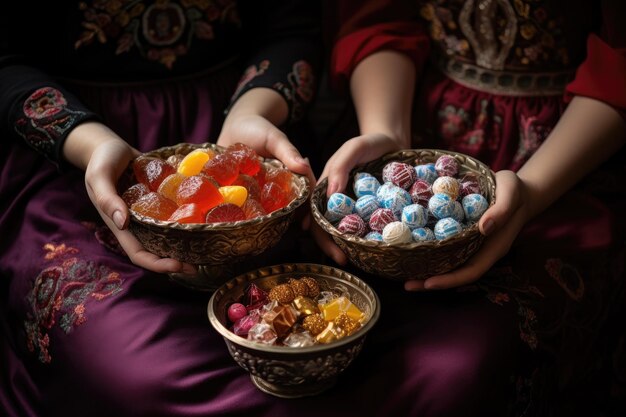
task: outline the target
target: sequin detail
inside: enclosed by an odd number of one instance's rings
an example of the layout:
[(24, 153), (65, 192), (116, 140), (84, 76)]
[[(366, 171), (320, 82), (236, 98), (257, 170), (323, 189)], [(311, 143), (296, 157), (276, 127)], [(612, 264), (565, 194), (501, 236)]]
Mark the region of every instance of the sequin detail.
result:
[(75, 327), (84, 324), (87, 320), (87, 300), (92, 299), (98, 301), (117, 294), (122, 290), (123, 281), (118, 273), (94, 262), (82, 260), (78, 256), (80, 251), (76, 248), (60, 244), (49, 243), (44, 246), (44, 259), (49, 265), (42, 270), (34, 280), (33, 287), (25, 299), (30, 308), (24, 323), (27, 339), (27, 347), (30, 352), (37, 352), (39, 360), (44, 363), (50, 363), (52, 359), (50, 352), (51, 339), (50, 332), (56, 324), (66, 334), (70, 334)]

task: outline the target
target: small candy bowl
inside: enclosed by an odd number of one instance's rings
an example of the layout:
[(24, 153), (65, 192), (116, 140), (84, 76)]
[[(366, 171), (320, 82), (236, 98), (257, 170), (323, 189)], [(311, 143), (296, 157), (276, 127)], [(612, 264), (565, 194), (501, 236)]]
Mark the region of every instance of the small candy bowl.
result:
[[(367, 284), (357, 277), (346, 272), (332, 267), (315, 264), (283, 264), (262, 268), (239, 276), (227, 282), (214, 293), (208, 302), (208, 318), (215, 330), (222, 335), (230, 353), (235, 361), (250, 374), (252, 381), (260, 390), (278, 397), (291, 398), (315, 395), (333, 386), (339, 376), (359, 354), (364, 344), (366, 336), (378, 320), (380, 312), (380, 302), (377, 296)], [(265, 344), (239, 336), (229, 329), (228, 307), (242, 298), (245, 290), (252, 283), (261, 288), (268, 290), (293, 278), (297, 279), (308, 277), (315, 279), (321, 291), (332, 291), (338, 288), (347, 293), (350, 300), (363, 314), (362, 326), (353, 333), (328, 343), (299, 347)]]
[[(243, 260), (258, 255), (277, 244), (292, 222), (295, 210), (307, 200), (310, 190), (307, 178), (294, 173), (291, 182), (295, 197), (284, 207), (265, 215), (247, 220), (207, 224), (201, 223), (182, 224), (177, 222), (157, 220), (130, 210), (131, 215), (129, 229), (147, 250), (162, 257), (169, 257), (198, 266), (197, 275), (169, 274), (173, 280), (193, 289), (211, 291), (217, 288), (227, 279), (231, 277), (232, 268)], [(182, 143), (177, 145), (158, 149), (144, 154), (149, 157), (157, 157), (164, 160), (174, 155), (184, 156), (195, 149), (207, 148), (217, 153), (223, 152), (225, 148), (209, 143), (200, 145), (194, 144)], [(266, 169), (285, 168), (279, 160), (265, 158), (262, 162)], [(133, 183), (132, 172), (130, 168), (120, 184), (129, 185)]]
[[(328, 183), (325, 179), (314, 188), (311, 198), (311, 208), (314, 219), (332, 238), (353, 264), (368, 273), (401, 282), (411, 279), (425, 279), (431, 276), (451, 271), (463, 263), (479, 249), (484, 239), (478, 228), (477, 222), (468, 225), (457, 235), (441, 240), (415, 241), (397, 244), (391, 244), (380, 241), (369, 240), (353, 235), (343, 233), (325, 217), (328, 199), (326, 195)], [(458, 176), (472, 176), (480, 188), (480, 192), (486, 199), (489, 206), (495, 204), (495, 178), (493, 172), (483, 163), (469, 156), (450, 151), (430, 149), (410, 149), (387, 154), (378, 159), (357, 167), (351, 173), (345, 194), (356, 200), (352, 187), (356, 173), (365, 172), (373, 175), (382, 184), (382, 170), (389, 162), (396, 161), (412, 165), (433, 163), (443, 155), (450, 155), (458, 162)]]

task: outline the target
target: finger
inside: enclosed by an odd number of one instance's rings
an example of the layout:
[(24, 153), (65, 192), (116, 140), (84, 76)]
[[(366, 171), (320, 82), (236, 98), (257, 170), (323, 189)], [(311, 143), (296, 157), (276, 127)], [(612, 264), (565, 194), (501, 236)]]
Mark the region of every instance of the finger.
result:
[(285, 134), (278, 129), (271, 126), (268, 136), (265, 147), (266, 152), (284, 163), (288, 169), (296, 173), (306, 176), (309, 182), (309, 186), (313, 187), (316, 181), (309, 159), (303, 157), (295, 146), (290, 141)]
[(508, 220), (519, 204), (518, 199), (519, 188), (520, 184), (519, 179), (516, 174), (510, 171), (501, 171), (496, 174), (496, 181), (495, 204), (488, 208), (479, 221), (479, 229), (483, 235), (487, 236), (493, 233), (506, 224)]
[(316, 222), (311, 222), (311, 233), (314, 239), (325, 254), (331, 258), (335, 262), (340, 265), (345, 265), (347, 262), (347, 257), (340, 248), (336, 245), (332, 239)]
[(424, 280), (410, 280), (405, 282), (404, 287), (406, 291), (421, 291), (425, 289), (424, 286)]
[(116, 180), (111, 173), (102, 170), (99, 175), (90, 175), (86, 174), (86, 185), (88, 193), (92, 201), (99, 211), (107, 217), (112, 220), (116, 228), (120, 230), (124, 229), (127, 225), (129, 220), (128, 213), (128, 209), (125, 203), (117, 193), (114, 183)]

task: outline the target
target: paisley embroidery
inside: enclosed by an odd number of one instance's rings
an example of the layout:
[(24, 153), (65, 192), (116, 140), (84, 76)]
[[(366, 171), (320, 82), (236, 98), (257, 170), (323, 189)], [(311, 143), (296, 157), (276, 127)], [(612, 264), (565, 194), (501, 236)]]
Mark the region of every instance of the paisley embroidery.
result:
[[(458, 108), (452, 105), (445, 106), (438, 114), (439, 121), (438, 128), (438, 134), (450, 148), (457, 151), (474, 155), (478, 154), (482, 149), (487, 148), (491, 150), (497, 149), (500, 144), (502, 119), (501, 116), (488, 114), (489, 101), (484, 99), (480, 101), (480, 109), (474, 119), (467, 110), (463, 108)], [(488, 121), (491, 116), (491, 126), (488, 126)]]
[(52, 359), (50, 352), (50, 331), (56, 324), (64, 333), (68, 334), (77, 326), (84, 324), (87, 320), (87, 311), (86, 304), (89, 299), (99, 301), (119, 293), (122, 289), (122, 281), (120, 274), (94, 262), (82, 260), (77, 256), (80, 251), (76, 248), (60, 244), (49, 243), (43, 246), (45, 253), (44, 258), (49, 264), (34, 280), (33, 287), (25, 299), (31, 308), (24, 323), (29, 351), (38, 353), (39, 360), (44, 363), (50, 363)]
[(58, 90), (52, 87), (44, 87), (38, 89), (29, 96), (25, 101), (22, 108), (22, 114), (16, 119), (15, 131), (26, 140), (29, 145), (49, 158), (54, 160), (54, 152), (57, 141), (61, 138), (81, 119), (87, 116), (85, 112), (73, 110), (67, 107), (68, 103), (63, 94)]
[(215, 26), (226, 24), (240, 26), (240, 21), (234, 0), (224, 0), (217, 2), (209, 0), (185, 0), (178, 2), (166, 0), (157, 0), (153, 2), (132, 0), (107, 1), (103, 0), (94, 0), (89, 3), (83, 1), (79, 6), (83, 13), (82, 32), (75, 44), (76, 49), (90, 45), (96, 42), (104, 44), (110, 41), (117, 44), (115, 54), (128, 53), (135, 47), (141, 55), (150, 60), (158, 62), (171, 69), (178, 58), (187, 54), (194, 39), (207, 40), (213, 39), (215, 34)]

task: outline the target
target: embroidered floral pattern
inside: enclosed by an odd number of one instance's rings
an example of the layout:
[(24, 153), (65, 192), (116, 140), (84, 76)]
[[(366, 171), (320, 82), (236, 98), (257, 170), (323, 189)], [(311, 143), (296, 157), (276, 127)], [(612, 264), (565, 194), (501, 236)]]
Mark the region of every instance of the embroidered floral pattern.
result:
[(86, 304), (89, 299), (99, 301), (119, 293), (122, 289), (123, 281), (118, 273), (95, 263), (78, 258), (79, 250), (65, 245), (49, 243), (44, 246), (45, 253), (44, 258), (49, 264), (35, 279), (31, 292), (27, 295), (26, 300), (31, 307), (24, 324), (27, 337), (27, 346), (30, 352), (38, 352), (39, 360), (44, 363), (49, 363), (53, 360), (49, 352), (50, 344), (50, 331), (56, 324), (67, 334), (71, 333), (72, 329), (86, 322), (87, 318), (87, 311)]
[(241, 25), (234, 0), (224, 0), (217, 2), (209, 0), (183, 0), (178, 2), (166, 0), (158, 0), (153, 2), (133, 0), (120, 0), (114, 1), (94, 0), (90, 2), (81, 2), (80, 6), (84, 19), (82, 23), (83, 31), (74, 46), (78, 49), (97, 42), (103, 44), (111, 41), (116, 43), (116, 54), (128, 53), (135, 47), (140, 54), (150, 60), (158, 62), (171, 69), (177, 59), (187, 54), (194, 39), (209, 40), (214, 39), (216, 26), (226, 24)]
[(63, 94), (57, 89), (50, 87), (43, 87), (32, 93), (25, 101), (22, 107), (22, 114), (16, 119), (15, 131), (26, 140), (28, 144), (51, 159), (54, 159), (53, 155), (56, 143), (79, 120), (87, 116), (85, 112), (68, 109), (67, 101)]
[[(450, 148), (464, 153), (475, 154), (486, 147), (491, 150), (496, 149), (500, 145), (502, 117), (495, 115), (488, 115), (488, 108), (489, 102), (481, 99), (479, 112), (474, 118), (465, 108), (458, 108), (453, 105), (448, 105), (438, 112), (438, 134)], [(485, 131), (490, 127), (489, 133)], [(488, 123), (491, 116), (491, 124)]]
[(437, 42), (445, 55), (461, 57), (471, 60), (490, 62), (491, 58), (487, 60), (482, 59), (481, 55), (492, 55), (497, 51), (503, 51), (505, 65), (520, 68), (543, 67), (562, 68), (570, 66), (570, 58), (563, 29), (564, 21), (549, 9), (543, 1), (525, 1), (521, 0), (497, 1), (451, 1), (427, 2), (420, 10), (421, 17), (427, 21), (432, 39)]
[(548, 273), (570, 297), (572, 299), (577, 301), (581, 300), (585, 292), (585, 287), (584, 282), (579, 272), (574, 266), (565, 263), (561, 260), (552, 258), (546, 260), (545, 268)]

